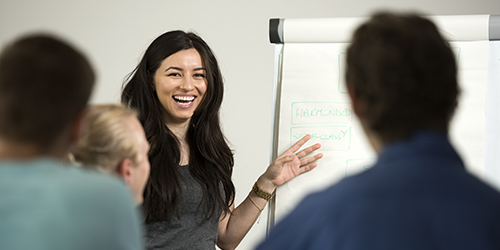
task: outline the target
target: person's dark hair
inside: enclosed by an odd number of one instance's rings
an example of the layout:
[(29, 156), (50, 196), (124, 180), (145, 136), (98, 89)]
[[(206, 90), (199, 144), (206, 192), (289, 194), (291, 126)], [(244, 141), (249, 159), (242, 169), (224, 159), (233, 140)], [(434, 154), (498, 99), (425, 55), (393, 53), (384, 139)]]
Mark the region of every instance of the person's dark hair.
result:
[(388, 13), (377, 13), (368, 21), (360, 26), (355, 32), (347, 53), (347, 65), (346, 80), (349, 91), (354, 91), (355, 95), (365, 103), (365, 108), (360, 115), (369, 129), (377, 133), (384, 143), (407, 138), (419, 129), (432, 129), (447, 133), (449, 122), (457, 105), (459, 90), (457, 82), (457, 66), (453, 52), (449, 45), (440, 34), (436, 26), (430, 21), (415, 14), (400, 15)]
[(86, 105), (92, 90), (95, 78), (94, 72), (84, 55), (65, 42), (50, 35), (42, 34), (33, 34), (19, 39), (4, 48), (0, 57), (0, 136), (7, 140), (22, 143), (28, 143), (42, 148), (46, 148), (52, 145), (62, 132)]
[(235, 194), (235, 189), (231, 179), (234, 161), (232, 152), (227, 143), (220, 126), (219, 113), (223, 96), (223, 79), (216, 58), (207, 44), (197, 34), (180, 31), (170, 31), (156, 38), (147, 49), (141, 61), (125, 82), (121, 98), (122, 102), (139, 111), (139, 118), (144, 127), (146, 135), (151, 146), (149, 157), (151, 165), (151, 173), (145, 189), (143, 207), (146, 221), (163, 221), (176, 214), (178, 202), (181, 192), (177, 167), (180, 161), (179, 141), (166, 125), (162, 113), (163, 108), (153, 88), (153, 81), (155, 72), (166, 58), (182, 50), (194, 48), (200, 54), (203, 65), (206, 70), (207, 89), (202, 101), (191, 118), (186, 140), (190, 148), (190, 155), (189, 162), (191, 174), (199, 181), (204, 190), (203, 207), (206, 219), (213, 217), (218, 206), (224, 213), (229, 213), (229, 207), (233, 202)]

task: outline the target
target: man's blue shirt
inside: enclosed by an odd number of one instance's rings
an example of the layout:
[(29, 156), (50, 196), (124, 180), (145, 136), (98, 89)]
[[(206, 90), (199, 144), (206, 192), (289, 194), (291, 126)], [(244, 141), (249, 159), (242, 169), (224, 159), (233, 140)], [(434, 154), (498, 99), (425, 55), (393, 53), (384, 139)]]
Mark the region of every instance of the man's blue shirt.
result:
[(382, 150), (375, 165), (367, 171), (345, 179), (326, 190), (310, 195), (301, 202), (298, 207), (274, 228), (266, 241), (257, 250), (300, 249), (336, 249), (340, 250), (377, 249), (483, 249), (500, 249), (500, 193), (467, 172), (460, 158), (444, 134), (428, 132), (419, 132), (408, 140), (390, 144)]

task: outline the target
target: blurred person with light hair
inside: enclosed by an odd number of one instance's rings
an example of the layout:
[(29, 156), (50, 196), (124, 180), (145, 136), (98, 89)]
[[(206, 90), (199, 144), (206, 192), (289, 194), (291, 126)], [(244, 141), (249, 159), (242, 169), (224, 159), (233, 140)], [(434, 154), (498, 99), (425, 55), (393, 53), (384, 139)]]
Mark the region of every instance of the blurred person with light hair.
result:
[(142, 126), (137, 118), (137, 113), (133, 110), (126, 107), (120, 104), (96, 104), (90, 106), (87, 113), (83, 130), (83, 134), (73, 151), (74, 160), (86, 167), (97, 169), (102, 172), (119, 176), (128, 186), (134, 198), (136, 204), (141, 204), (143, 200), (143, 193), (150, 171), (150, 166), (148, 158), (149, 144), (146, 138)]

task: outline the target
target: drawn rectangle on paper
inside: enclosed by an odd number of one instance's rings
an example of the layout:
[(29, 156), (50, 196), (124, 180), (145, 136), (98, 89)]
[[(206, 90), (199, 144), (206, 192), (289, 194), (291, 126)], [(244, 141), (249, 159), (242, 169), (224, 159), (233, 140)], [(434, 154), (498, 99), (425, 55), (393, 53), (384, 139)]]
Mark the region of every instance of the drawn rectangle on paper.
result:
[(292, 125), (307, 124), (321, 124), (344, 123), (351, 123), (353, 120), (352, 104), (349, 102), (293, 102), (291, 112), (292, 110), (291, 118), (292, 116)]
[(346, 125), (341, 125), (337, 126), (332, 126), (310, 127), (292, 127), (290, 132), (291, 140), (291, 145), (300, 139), (307, 134), (311, 134), (311, 138), (304, 147), (310, 145), (317, 143), (321, 143), (321, 150), (342, 151), (346, 151), (350, 149), (351, 137), (351, 127)]

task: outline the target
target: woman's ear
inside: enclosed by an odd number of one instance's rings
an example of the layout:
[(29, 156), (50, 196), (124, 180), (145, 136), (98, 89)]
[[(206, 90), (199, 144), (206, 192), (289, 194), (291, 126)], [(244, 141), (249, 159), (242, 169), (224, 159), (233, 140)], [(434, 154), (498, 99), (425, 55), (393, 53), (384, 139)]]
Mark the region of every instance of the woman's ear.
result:
[(152, 72), (148, 71), (147, 70), (148, 80), (149, 84), (151, 88), (153, 91), (154, 92), (156, 91), (156, 87), (154, 81), (154, 75), (150, 73)]
[(156, 92), (156, 87), (153, 80), (151, 80), (150, 83), (150, 87), (152, 88), (153, 92)]

